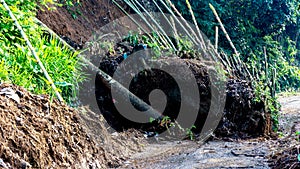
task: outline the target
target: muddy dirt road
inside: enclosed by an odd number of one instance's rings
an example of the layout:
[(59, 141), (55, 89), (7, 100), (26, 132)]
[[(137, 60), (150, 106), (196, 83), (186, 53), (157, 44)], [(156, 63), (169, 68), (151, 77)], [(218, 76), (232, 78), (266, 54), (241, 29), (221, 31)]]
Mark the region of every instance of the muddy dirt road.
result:
[[(269, 140), (262, 138), (257, 139), (230, 141), (209, 141), (203, 144), (190, 141), (174, 142), (159, 142), (151, 144), (142, 152), (134, 155), (127, 161), (124, 164), (121, 168), (147, 168), (151, 169), (156, 168), (164, 168), (168, 169), (179, 168), (185, 169), (196, 168), (270, 168), (268, 162), (267, 156), (276, 151), (278, 140)], [(280, 126), (284, 135), (288, 135), (294, 122), (300, 122), (300, 96), (292, 96), (288, 97), (279, 98), (282, 105), (282, 113), (280, 117)]]

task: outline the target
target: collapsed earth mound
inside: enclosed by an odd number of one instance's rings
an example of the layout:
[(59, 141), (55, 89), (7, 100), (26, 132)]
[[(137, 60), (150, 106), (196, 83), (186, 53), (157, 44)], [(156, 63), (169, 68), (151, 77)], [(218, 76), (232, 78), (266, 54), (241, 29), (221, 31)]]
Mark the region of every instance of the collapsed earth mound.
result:
[[(117, 166), (132, 153), (140, 149), (139, 135), (135, 132), (121, 133), (116, 136), (112, 136), (107, 130), (101, 117), (97, 116), (90, 117), (94, 114), (86, 110), (81, 110), (81, 114), (76, 110), (58, 102), (57, 100), (53, 99), (46, 95), (37, 95), (31, 94), (24, 89), (13, 85), (5, 84), (0, 84), (0, 91), (0, 167), (5, 168), (60, 168), (64, 167), (81, 168), (104, 168)], [(87, 131), (93, 130), (92, 133)]]
[[(254, 101), (255, 95), (254, 90), (250, 82), (245, 80), (233, 79), (228, 79), (225, 93), (219, 93), (219, 96), (226, 97), (226, 102), (222, 118), (215, 133), (219, 137), (239, 137), (243, 138), (260, 136), (270, 134), (271, 130), (271, 118), (268, 112), (265, 112), (263, 101)], [(181, 102), (180, 91), (175, 81), (165, 73), (155, 69), (141, 71), (137, 76), (130, 70), (125, 70), (121, 76), (133, 75), (129, 88), (131, 92), (150, 105), (149, 98), (149, 94), (156, 89), (162, 90), (166, 94), (167, 100), (166, 107), (162, 113), (164, 116), (168, 116), (172, 119), (176, 119)], [(195, 122), (193, 131), (196, 133), (200, 132), (207, 118), (211, 105), (212, 97), (217, 97), (212, 95), (212, 84), (211, 77), (218, 78), (217, 71), (210, 63), (191, 58), (189, 59), (173, 56), (171, 57), (164, 57), (159, 59), (163, 65), (167, 65), (171, 67), (179, 62), (188, 66), (196, 79), (200, 98), (199, 110)], [(137, 128), (146, 131), (159, 129), (154, 127), (159, 125), (152, 122), (146, 124), (142, 124), (130, 121), (124, 117), (119, 112), (115, 106), (116, 102), (121, 102), (124, 100), (114, 100), (112, 96), (110, 87), (103, 83), (101, 77), (96, 77), (96, 96), (99, 107), (102, 113), (110, 125), (119, 131), (130, 128)], [(119, 53), (113, 56), (108, 52), (103, 58), (99, 68), (111, 76), (113, 76), (115, 72), (124, 60), (124, 53)], [(181, 75), (181, 80), (184, 81), (189, 78), (187, 73), (183, 72), (183, 69), (174, 66)], [(122, 47), (117, 45), (115, 51), (126, 51), (133, 54), (135, 47), (117, 50)], [(191, 108), (197, 103), (192, 100), (187, 103)], [(210, 77), (208, 71), (216, 73)], [(143, 62), (130, 64), (141, 65)], [(187, 117), (189, 112), (186, 112)]]
[(51, 100), (49, 96), (43, 95), (32, 95), (22, 88), (5, 84), (1, 84), (0, 89), (1, 93), (0, 98), (0, 124), (1, 128), (0, 145), (0, 156), (3, 161), (2, 167), (25, 168), (30, 166), (35, 168), (66, 167), (84, 168), (91, 166), (104, 167), (106, 162), (106, 157), (102, 148), (96, 145), (84, 128), (80, 122), (80, 118), (75, 110), (55, 100)]
[(263, 101), (255, 101), (255, 93), (250, 81), (235, 79), (231, 79), (227, 81), (226, 96), (226, 103), (224, 111), (223, 117), (216, 132), (217, 136), (236, 136), (245, 138), (249, 137), (265, 135), (270, 135), (272, 132), (272, 124), (271, 120), (270, 113), (265, 110), (265, 105)]

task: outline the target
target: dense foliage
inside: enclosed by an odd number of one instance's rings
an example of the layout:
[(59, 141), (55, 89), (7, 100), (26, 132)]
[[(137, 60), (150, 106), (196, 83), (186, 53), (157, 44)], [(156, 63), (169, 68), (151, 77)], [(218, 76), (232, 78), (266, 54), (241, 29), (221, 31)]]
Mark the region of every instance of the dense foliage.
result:
[[(38, 7), (37, 4), (44, 5), (51, 3), (57, 3), (50, 0), (37, 1), (17, 0), (6, 0), (6, 2), (18, 20), (20, 24), (30, 40), (40, 58), (65, 100), (66, 100), (70, 103), (75, 93), (77, 86), (77, 84), (82, 78), (79, 71), (80, 67), (76, 54), (60, 44), (57, 40), (46, 34), (44, 30), (37, 25), (34, 21), (35, 13)], [(2, 4), (0, 6), (0, 66), (0, 78), (1, 82), (8, 82), (22, 86), (35, 93), (49, 94), (54, 95), (54, 92), (37, 63), (17, 28)]]
[[(192, 7), (201, 30), (212, 40), (214, 40), (215, 26), (219, 25), (209, 7), (209, 2), (216, 8), (218, 13), (237, 49), (241, 54), (241, 58), (248, 64), (249, 68), (255, 77), (258, 76), (260, 80), (265, 81), (270, 77), (265, 77), (265, 59), (263, 50), (266, 46), (267, 60), (269, 64), (268, 73), (270, 76), (273, 68), (277, 70), (277, 91), (283, 91), (293, 89), (298, 89), (300, 86), (300, 54), (299, 50), (300, 16), (299, 6), (300, 2), (295, 0), (272, 0), (268, 1), (260, 0), (241, 0), (243, 1), (231, 0), (227, 1), (223, 0), (203, 0), (201, 1), (190, 1)], [(173, 2), (180, 11), (186, 18), (191, 19), (189, 11), (186, 4), (186, 0), (173, 0)], [(221, 31), (219, 38), (221, 48), (229, 55), (233, 53), (223, 33)]]

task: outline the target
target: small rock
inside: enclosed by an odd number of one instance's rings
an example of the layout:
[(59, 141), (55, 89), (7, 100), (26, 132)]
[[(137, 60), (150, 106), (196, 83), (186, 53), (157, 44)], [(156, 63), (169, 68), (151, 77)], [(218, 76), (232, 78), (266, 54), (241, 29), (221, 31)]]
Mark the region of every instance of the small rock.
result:
[(25, 169), (28, 168), (26, 167), (31, 168), (31, 166), (28, 162), (24, 161), (22, 161), (21, 164), (21, 169)]
[(3, 159), (0, 158), (0, 167), (6, 169), (8, 168), (6, 164), (4, 163)]
[(116, 137), (120, 135), (116, 132), (112, 133), (111, 135)]
[(15, 101), (19, 104), (20, 102), (20, 98), (18, 94), (16, 94), (16, 93), (13, 89), (9, 88), (3, 88), (0, 92), (1, 95), (4, 95), (9, 98), (14, 100)]
[(18, 125), (23, 125), (23, 121), (22, 118), (18, 117), (16, 117), (16, 121)]

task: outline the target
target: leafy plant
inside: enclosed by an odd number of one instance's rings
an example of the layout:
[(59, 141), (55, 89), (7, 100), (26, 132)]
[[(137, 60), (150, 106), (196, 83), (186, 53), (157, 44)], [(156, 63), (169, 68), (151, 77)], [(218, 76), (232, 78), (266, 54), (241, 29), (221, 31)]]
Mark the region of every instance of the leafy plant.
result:
[(194, 124), (191, 128), (187, 128), (186, 131), (186, 133), (190, 140), (194, 140), (195, 139), (195, 135), (194, 134), (193, 129), (196, 129), (196, 127)]
[(300, 141), (300, 131), (296, 131), (295, 134), (297, 138), (296, 137), (297, 141)]
[(277, 99), (279, 98), (275, 97), (272, 97), (270, 92), (270, 88), (268, 88), (264, 82), (260, 81), (253, 83), (255, 88), (255, 99), (252, 101), (258, 103), (263, 102), (265, 105), (265, 112), (270, 112), (271, 116), (272, 122), (273, 131), (277, 132), (279, 123), (279, 113), (281, 105), (280, 104)]

